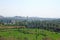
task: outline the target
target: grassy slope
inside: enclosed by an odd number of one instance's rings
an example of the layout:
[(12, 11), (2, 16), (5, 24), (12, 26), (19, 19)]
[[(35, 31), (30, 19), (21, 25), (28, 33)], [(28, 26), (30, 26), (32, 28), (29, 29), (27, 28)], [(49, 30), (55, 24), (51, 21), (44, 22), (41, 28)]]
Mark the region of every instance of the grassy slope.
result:
[(25, 40), (23, 39), (30, 40), (36, 40), (36, 36), (37, 36), (37, 40), (42, 40), (42, 38), (47, 37), (48, 37), (54, 40), (58, 40), (60, 37), (60, 33), (51, 32), (46, 30), (38, 29), (28, 29), (24, 28), (26, 29), (19, 29), (19, 32), (18, 29), (0, 29), (0, 36), (8, 38), (11, 37), (17, 38), (15, 39), (19, 40), (17, 39), (21, 40)]

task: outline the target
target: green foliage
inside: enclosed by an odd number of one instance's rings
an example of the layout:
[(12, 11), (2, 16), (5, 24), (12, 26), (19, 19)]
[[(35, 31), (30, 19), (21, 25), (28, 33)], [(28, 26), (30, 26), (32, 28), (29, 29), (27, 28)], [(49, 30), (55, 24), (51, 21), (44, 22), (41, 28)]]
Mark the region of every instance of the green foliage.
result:
[(0, 21), (0, 26), (25, 26), (27, 28), (36, 28), (48, 30), (58, 32), (60, 32), (60, 26), (59, 22), (51, 21), (25, 21), (27, 20), (21, 21), (16, 21), (12, 23), (10, 19), (9, 22), (7, 19), (7, 23), (3, 22), (3, 20)]
[[(57, 33), (57, 34), (54, 32), (49, 31), (41, 29), (30, 29), (32, 28), (28, 29), (30, 28), (24, 28), (26, 29), (20, 28), (22, 29), (17, 30), (19, 29), (0, 29), (0, 36), (8, 38), (11, 37), (13, 37), (17, 39), (24, 40), (38, 40), (49, 39), (58, 40), (60, 37), (60, 33)], [(3, 30), (3, 31), (2, 32), (2, 30)], [(37, 30), (37, 31), (36, 32), (36, 30)], [(46, 36), (45, 37), (45, 35), (46, 35)], [(47, 39), (47, 37), (48, 37), (48, 38)]]

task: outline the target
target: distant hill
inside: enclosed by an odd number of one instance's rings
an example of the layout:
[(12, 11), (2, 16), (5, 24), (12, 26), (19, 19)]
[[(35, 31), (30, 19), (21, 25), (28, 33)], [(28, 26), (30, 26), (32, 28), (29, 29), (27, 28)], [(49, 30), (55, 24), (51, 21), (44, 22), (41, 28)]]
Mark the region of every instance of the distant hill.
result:
[(38, 20), (42, 21), (47, 20), (56, 20), (56, 18), (46, 18), (34, 17), (24, 17), (20, 16), (8, 17), (0, 16), (0, 20), (15, 20), (19, 21), (20, 20), (21, 21), (26, 20), (30, 21), (34, 20), (32, 21)]
[(4, 18), (4, 17), (0, 15), (0, 18)]
[(34, 17), (24, 17), (20, 16), (8, 17), (0, 16), (0, 23), (2, 19), (3, 23), (6, 23), (12, 21), (12, 22), (17, 21), (56, 21), (54, 22), (59, 21), (60, 21), (60, 19), (52, 18), (46, 18)]

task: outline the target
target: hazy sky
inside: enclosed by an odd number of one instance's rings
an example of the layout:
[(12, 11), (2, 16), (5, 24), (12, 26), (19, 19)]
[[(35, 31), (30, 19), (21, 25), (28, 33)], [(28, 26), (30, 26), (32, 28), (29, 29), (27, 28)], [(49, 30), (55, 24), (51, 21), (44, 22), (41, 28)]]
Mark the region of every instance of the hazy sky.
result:
[(60, 18), (60, 0), (0, 0), (0, 15), (7, 16), (33, 16), (37, 17), (35, 16), (39, 17), (43, 17), (46, 18), (46, 17), (50, 18), (48, 17), (53, 18)]

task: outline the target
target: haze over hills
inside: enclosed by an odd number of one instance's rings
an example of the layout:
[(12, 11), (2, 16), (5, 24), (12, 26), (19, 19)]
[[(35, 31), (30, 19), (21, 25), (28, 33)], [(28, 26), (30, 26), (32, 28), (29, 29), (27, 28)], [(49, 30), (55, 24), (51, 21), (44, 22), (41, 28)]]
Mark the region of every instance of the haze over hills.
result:
[(0, 16), (0, 20), (5, 20), (9, 19), (10, 20), (31, 20), (29, 21), (34, 20), (32, 21), (37, 20), (42, 20), (40, 21), (47, 20), (55, 20), (60, 18), (46, 18), (34, 17), (24, 17), (20, 16), (8, 17)]

